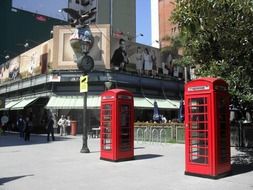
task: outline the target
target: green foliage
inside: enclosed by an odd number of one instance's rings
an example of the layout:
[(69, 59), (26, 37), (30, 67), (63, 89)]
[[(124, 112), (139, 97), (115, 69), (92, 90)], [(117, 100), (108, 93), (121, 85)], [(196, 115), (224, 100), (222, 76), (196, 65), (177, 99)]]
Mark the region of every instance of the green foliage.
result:
[(231, 95), (235, 101), (248, 105), (253, 102), (253, 95), (252, 91), (253, 81), (252, 82), (253, 70), (252, 66), (253, 60), (253, 0), (177, 0), (177, 5), (173, 15), (173, 21), (179, 25), (180, 29), (180, 36), (184, 39), (182, 44), (186, 58), (178, 61), (178, 64), (187, 65), (196, 65), (198, 69), (197, 74), (200, 76), (207, 76), (220, 77), (226, 80), (229, 84)]

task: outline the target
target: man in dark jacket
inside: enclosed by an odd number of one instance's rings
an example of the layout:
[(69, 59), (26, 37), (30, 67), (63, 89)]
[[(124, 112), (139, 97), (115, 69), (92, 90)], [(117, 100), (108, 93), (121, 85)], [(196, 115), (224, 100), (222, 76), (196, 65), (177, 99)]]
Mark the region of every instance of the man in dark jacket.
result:
[(111, 60), (112, 65), (115, 70), (126, 71), (126, 63), (127, 65), (129, 61), (128, 61), (126, 49), (126, 43), (125, 45), (126, 41), (124, 39), (120, 39), (119, 44), (120, 47), (114, 51), (114, 53)]
[(24, 120), (22, 116), (23, 115), (20, 115), (17, 121), (17, 127), (18, 129), (20, 134), (20, 138), (24, 138), (24, 133), (25, 125), (26, 125)]
[(47, 130), (47, 139), (48, 143), (50, 139), (49, 140), (50, 135), (50, 133), (53, 141), (55, 140), (54, 133), (54, 121), (52, 117), (53, 116), (50, 116), (48, 122), (46, 130)]

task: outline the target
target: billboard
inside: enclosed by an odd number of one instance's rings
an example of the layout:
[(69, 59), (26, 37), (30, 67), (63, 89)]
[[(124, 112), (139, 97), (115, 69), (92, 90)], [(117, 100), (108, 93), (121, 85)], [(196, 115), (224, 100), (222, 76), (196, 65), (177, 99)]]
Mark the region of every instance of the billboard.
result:
[(48, 64), (52, 62), (52, 40), (43, 43), (29, 50), (10, 60), (5, 63), (0, 65), (0, 81), (2, 82), (14, 80), (19, 79), (23, 79), (42, 74), (46, 74), (50, 68), (50, 64)]
[(118, 71), (132, 72), (137, 73), (141, 75), (154, 76), (158, 75), (163, 72), (161, 72), (162, 67), (160, 59), (160, 52), (158, 48), (153, 47), (140, 44), (126, 40), (123, 38), (117, 37), (113, 37), (111, 40), (111, 69)]
[(6, 63), (0, 65), (0, 77), (1, 75), (0, 79), (2, 83), (3, 82), (11, 80), (15, 80), (19, 78), (20, 78), (20, 70), (19, 72), (20, 66), (20, 57), (18, 56), (11, 60), (6, 62)]
[[(77, 69), (77, 65), (74, 61), (75, 57), (75, 55), (70, 45), (70, 38), (72, 34), (73, 34), (75, 29), (68, 26), (55, 26), (54, 29), (53, 47), (54, 51), (52, 67), (52, 69), (57, 70), (69, 70)], [(90, 25), (90, 28), (94, 38), (94, 43), (92, 48), (89, 53), (90, 56), (94, 58), (95, 65), (94, 69), (96, 70), (106, 69), (110, 69), (110, 25)]]
[[(124, 38), (124, 36), (110, 36), (110, 25), (91, 25), (90, 28), (94, 38), (94, 44), (89, 54), (93, 58), (95, 63), (94, 70), (101, 70), (110, 69), (116, 72), (121, 71), (133, 73), (136, 73), (143, 76), (157, 76), (161, 75), (166, 76), (172, 76), (182, 78), (183, 71), (180, 67), (172, 65), (173, 56), (170, 54), (163, 54), (161, 58), (160, 49), (136, 43)], [(53, 70), (77, 70), (77, 64), (74, 62), (75, 56), (70, 44), (70, 38), (75, 29), (68, 26), (55, 26), (53, 32), (53, 38), (31, 49), (9, 61), (1, 65), (0, 66), (0, 78), (1, 82), (32, 77), (37, 75), (50, 73)]]

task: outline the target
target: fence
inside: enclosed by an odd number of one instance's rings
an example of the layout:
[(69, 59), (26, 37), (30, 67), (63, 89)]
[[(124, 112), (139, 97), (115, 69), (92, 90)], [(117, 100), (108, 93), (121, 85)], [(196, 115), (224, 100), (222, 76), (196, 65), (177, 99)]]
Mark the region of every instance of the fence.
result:
[(231, 128), (230, 126), (231, 131), (230, 136), (231, 146), (242, 147), (253, 147), (253, 124), (251, 123), (234, 122), (232, 123), (231, 124)]
[[(137, 125), (135, 124), (134, 132), (135, 138), (135, 140), (138, 142), (163, 143), (184, 143), (184, 125), (179, 123), (170, 123), (166, 124), (147, 124)], [(253, 147), (253, 123), (234, 122), (230, 124), (230, 144), (231, 146), (242, 147)]]
[(148, 124), (149, 125), (135, 125), (134, 130), (135, 139), (137, 142), (141, 142), (160, 143), (170, 143), (168, 142), (184, 143), (184, 129), (183, 124), (160, 124), (162, 125), (156, 124), (152, 125)]

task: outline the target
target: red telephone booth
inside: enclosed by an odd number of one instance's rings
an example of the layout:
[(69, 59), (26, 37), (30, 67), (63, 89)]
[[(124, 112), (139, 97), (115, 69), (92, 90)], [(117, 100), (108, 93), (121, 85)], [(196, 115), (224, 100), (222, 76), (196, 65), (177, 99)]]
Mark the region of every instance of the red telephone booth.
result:
[(101, 159), (114, 161), (129, 160), (134, 158), (134, 114), (133, 95), (128, 91), (121, 89), (113, 89), (105, 92), (101, 94), (101, 100), (100, 123), (100, 140), (101, 152), (100, 157)]
[(218, 178), (227, 175), (231, 172), (230, 155), (230, 137), (229, 114), (229, 102), (228, 85), (224, 80), (216, 78), (200, 78), (196, 80), (188, 82), (185, 86), (185, 174), (205, 177)]

